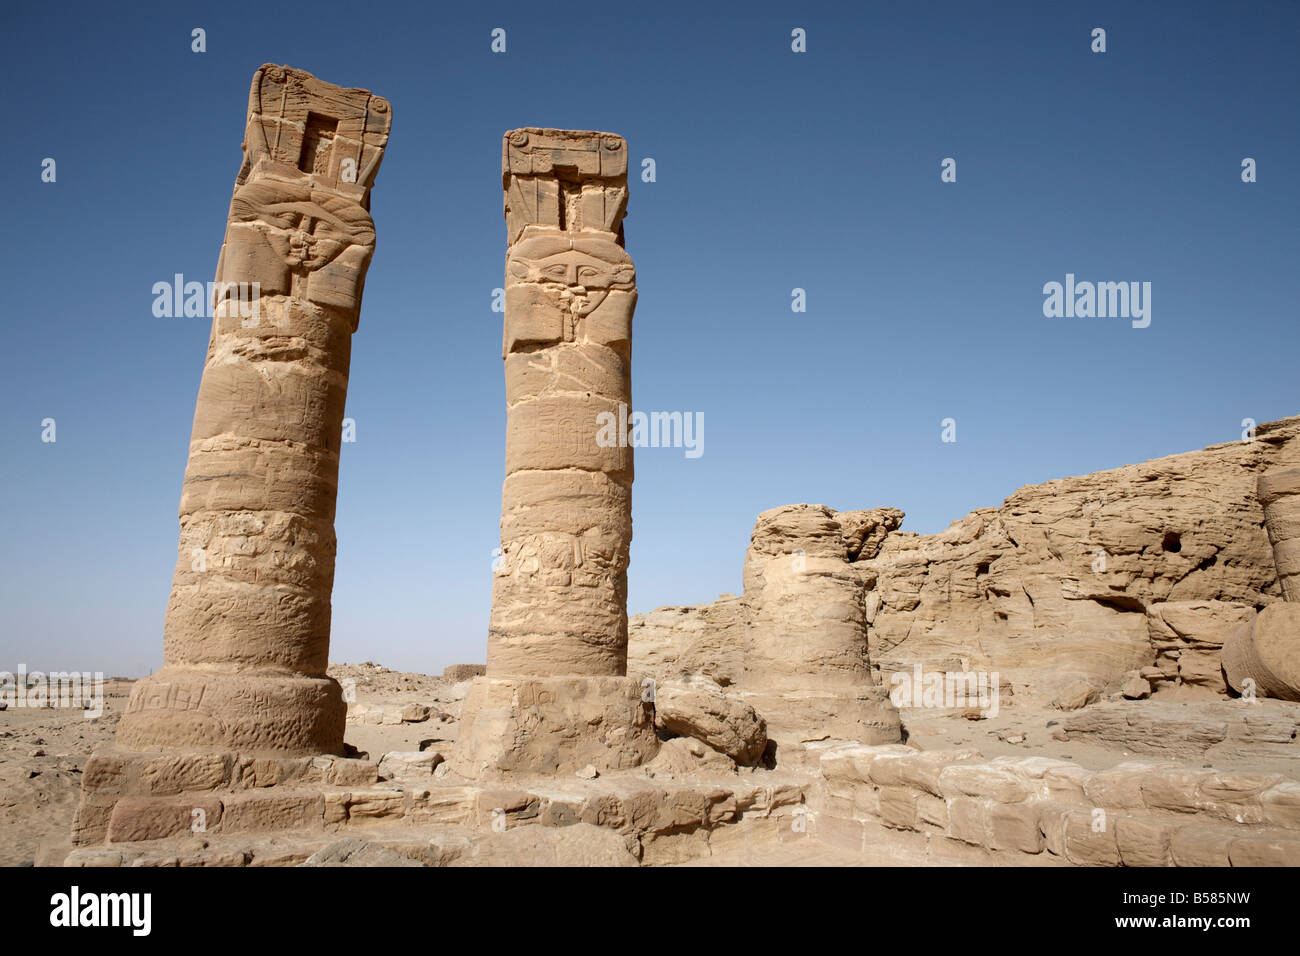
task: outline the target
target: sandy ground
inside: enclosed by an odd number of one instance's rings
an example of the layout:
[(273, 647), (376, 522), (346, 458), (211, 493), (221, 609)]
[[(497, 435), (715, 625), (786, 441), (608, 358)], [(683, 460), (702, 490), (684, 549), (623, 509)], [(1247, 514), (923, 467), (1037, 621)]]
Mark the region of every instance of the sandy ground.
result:
[(82, 767), (94, 748), (111, 740), (134, 681), (113, 678), (104, 682), (104, 715), (91, 720), (80, 709), (11, 707), (0, 713), (0, 866), (33, 865), (40, 842), (45, 839), (63, 840), (69, 835), (80, 792)]
[[(98, 745), (111, 743), (134, 681), (127, 679), (109, 679), (104, 684), (104, 713), (98, 718), (88, 718), (81, 709), (12, 707), (0, 712), (0, 866), (33, 866), (42, 842), (61, 843), (69, 836), (80, 793), (83, 764)], [(387, 752), (449, 745), (455, 738), (455, 728), (465, 684), (455, 684), (442, 677), (394, 672), (371, 664), (330, 666), (330, 674), (342, 682), (353, 681), (355, 701), (360, 704), (420, 703), (431, 708), (428, 720), (392, 725), (371, 725), (348, 722), (346, 743), (376, 758)]]

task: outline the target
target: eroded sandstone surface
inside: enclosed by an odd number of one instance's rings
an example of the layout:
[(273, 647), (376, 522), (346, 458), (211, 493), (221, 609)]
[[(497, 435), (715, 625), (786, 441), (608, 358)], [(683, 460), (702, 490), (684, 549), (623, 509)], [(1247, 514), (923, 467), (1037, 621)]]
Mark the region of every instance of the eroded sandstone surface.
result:
[[(1261, 476), (1300, 460), (1300, 417), (1260, 425), (1256, 438), (1019, 489), (998, 506), (976, 510), (938, 534), (922, 535), (901, 530), (902, 512), (892, 508), (839, 512), (821, 505), (793, 505), (760, 514), (746, 561), (746, 593), (694, 608), (664, 608), (630, 619), (630, 661), (661, 680), (699, 669), (738, 683), (746, 662), (738, 657), (733, 634), (750, 626), (761, 633), (752, 669), (769, 674), (806, 651), (816, 658), (826, 653), (797, 626), (808, 612), (819, 616), (818, 641), (837, 631), (865, 643), (870, 668), (884, 682), (919, 665), (927, 671), (996, 671), (1020, 694), (1046, 701), (1080, 680), (1099, 693), (1114, 691), (1137, 673), (1158, 693), (1228, 694), (1219, 659), (1224, 641), (1265, 607), (1284, 601), (1275, 552), (1288, 557), (1297, 521), (1276, 504), (1279, 545), (1271, 542), (1256, 488)], [(794, 584), (777, 591), (750, 572), (755, 556), (771, 552), (786, 562), (778, 571)], [(795, 541), (787, 527), (795, 519), (815, 530)]]

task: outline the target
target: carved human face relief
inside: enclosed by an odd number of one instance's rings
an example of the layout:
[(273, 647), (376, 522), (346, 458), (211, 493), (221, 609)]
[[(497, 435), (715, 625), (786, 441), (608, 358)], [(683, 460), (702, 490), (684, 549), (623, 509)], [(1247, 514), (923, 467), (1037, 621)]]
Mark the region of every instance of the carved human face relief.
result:
[(252, 223), (262, 227), (272, 245), (294, 271), (314, 271), (336, 259), (343, 250), (353, 245), (373, 248), (374, 226), (370, 216), (357, 203), (313, 189), (308, 182), (292, 183), (277, 180), (263, 180), (246, 183), (238, 189), (232, 207), (231, 221)]
[(593, 312), (605, 299), (611, 289), (633, 289), (635, 281), (635, 269), (629, 256), (614, 240), (599, 235), (565, 234), (537, 235), (523, 239), (510, 250), (507, 267), (508, 280), (513, 284), (535, 284), (544, 288), (575, 321)]

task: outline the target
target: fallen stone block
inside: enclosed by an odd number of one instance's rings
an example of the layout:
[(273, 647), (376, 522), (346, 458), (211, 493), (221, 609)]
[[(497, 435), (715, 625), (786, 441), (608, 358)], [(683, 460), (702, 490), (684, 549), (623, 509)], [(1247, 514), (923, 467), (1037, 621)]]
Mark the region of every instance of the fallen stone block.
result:
[(966, 796), (956, 796), (946, 799), (948, 822), (949, 820), (947, 835), (952, 839), (974, 845), (985, 845), (987, 841), (985, 826), (986, 816), (985, 805), (982, 801)]
[(1174, 865), (1181, 867), (1225, 867), (1229, 865), (1229, 847), (1240, 834), (1233, 829), (1221, 826), (1194, 823), (1179, 828), (1171, 835), (1170, 854)]
[(1260, 794), (1260, 801), (1266, 821), (1271, 825), (1292, 829), (1300, 829), (1300, 782), (1286, 781), (1274, 785)]
[(1239, 836), (1231, 841), (1228, 847), (1228, 861), (1232, 867), (1266, 866), (1289, 867), (1300, 866), (1300, 835), (1276, 831), (1271, 834), (1260, 834)]
[(378, 766), (378, 776), (387, 779), (430, 776), (437, 765), (443, 762), (443, 754), (432, 750), (423, 751), (392, 751), (383, 755)]
[(741, 765), (753, 766), (761, 756), (767, 743), (766, 722), (744, 701), (725, 694), (717, 683), (706, 677), (697, 675), (680, 680), (665, 681), (655, 689), (655, 726), (672, 734), (694, 738), (727, 755)]

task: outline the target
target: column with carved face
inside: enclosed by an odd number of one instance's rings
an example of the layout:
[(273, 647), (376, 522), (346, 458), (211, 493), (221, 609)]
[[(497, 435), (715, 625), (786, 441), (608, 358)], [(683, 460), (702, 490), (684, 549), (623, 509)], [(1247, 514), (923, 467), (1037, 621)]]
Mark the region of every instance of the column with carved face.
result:
[(503, 352), (508, 412), (501, 527), (502, 556), (494, 581), (487, 664), (489, 676), (620, 676), (626, 674), (626, 577), (631, 537), (632, 450), (624, 439), (630, 399), (631, 323), (636, 300), (635, 268), (622, 243), (622, 220), (626, 206), (626, 146), (622, 138), (603, 133), (529, 129), (510, 132), (504, 140), (503, 180), (510, 245), (507, 253)]
[(253, 76), (244, 149), (218, 268), (213, 326), (199, 392), (181, 501), (179, 555), (164, 627), (164, 668), (135, 686), (117, 741), (130, 750), (227, 749), (249, 754), (341, 753), (346, 709), (338, 683), (326, 677), (335, 550), (334, 513), (352, 335), (357, 328), (364, 278), (376, 242), (368, 198), (387, 140), (392, 114), (386, 101), (363, 90), (340, 88), (288, 67), (266, 65)]

